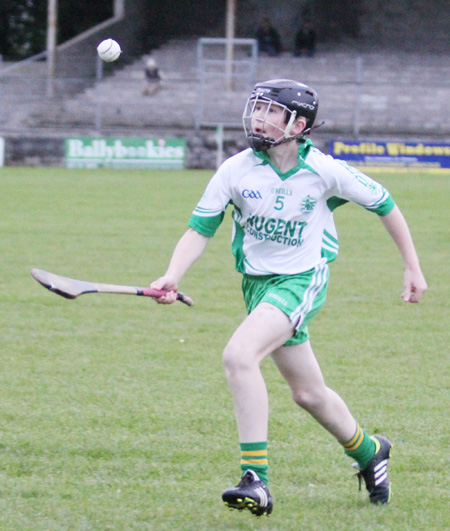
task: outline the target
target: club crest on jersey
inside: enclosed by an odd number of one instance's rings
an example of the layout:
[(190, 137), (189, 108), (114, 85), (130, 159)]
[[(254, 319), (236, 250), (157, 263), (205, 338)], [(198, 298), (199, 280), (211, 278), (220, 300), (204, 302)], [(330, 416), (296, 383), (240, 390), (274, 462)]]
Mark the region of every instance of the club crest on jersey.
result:
[(300, 211), (304, 214), (308, 214), (312, 212), (315, 206), (317, 201), (312, 197), (309, 195), (301, 201), (300, 207)]

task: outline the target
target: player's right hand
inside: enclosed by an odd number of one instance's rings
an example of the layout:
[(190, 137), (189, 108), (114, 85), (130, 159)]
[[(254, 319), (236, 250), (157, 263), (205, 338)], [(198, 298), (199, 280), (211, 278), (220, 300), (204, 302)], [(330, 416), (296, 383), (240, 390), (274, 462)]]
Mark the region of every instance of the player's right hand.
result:
[(177, 301), (177, 292), (178, 286), (176, 281), (172, 276), (167, 275), (159, 278), (150, 284), (151, 288), (167, 290), (168, 292), (167, 294), (161, 297), (155, 299), (158, 304), (171, 304)]

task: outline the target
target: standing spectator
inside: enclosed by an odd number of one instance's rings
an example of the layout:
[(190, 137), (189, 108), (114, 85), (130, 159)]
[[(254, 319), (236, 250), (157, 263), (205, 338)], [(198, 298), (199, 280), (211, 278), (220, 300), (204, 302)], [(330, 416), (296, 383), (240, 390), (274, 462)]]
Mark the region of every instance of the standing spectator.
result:
[(281, 40), (278, 31), (272, 26), (269, 19), (265, 17), (262, 21), (256, 32), (256, 36), (258, 43), (258, 48), (260, 53), (267, 53), (268, 55), (273, 57), (278, 55), (282, 51)]
[(304, 23), (298, 31), (295, 38), (294, 56), (297, 57), (302, 56), (311, 57), (315, 54), (316, 38), (316, 32), (313, 25), (310, 21), (305, 21)]

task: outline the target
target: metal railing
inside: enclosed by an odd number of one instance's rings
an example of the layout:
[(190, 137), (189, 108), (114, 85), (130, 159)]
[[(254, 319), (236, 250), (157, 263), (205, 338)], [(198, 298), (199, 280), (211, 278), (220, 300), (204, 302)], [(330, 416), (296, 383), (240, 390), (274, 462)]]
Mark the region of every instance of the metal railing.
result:
[[(216, 126), (217, 120), (212, 123), (205, 115), (206, 102), (211, 99), (208, 93), (213, 92), (222, 96), (224, 92), (229, 94), (244, 90), (246, 94), (254, 84), (256, 79), (258, 56), (257, 40), (253, 39), (199, 38), (197, 45), (197, 66), (199, 86), (198, 105), (195, 120), (196, 130), (203, 126)], [(226, 125), (222, 118), (221, 125)]]

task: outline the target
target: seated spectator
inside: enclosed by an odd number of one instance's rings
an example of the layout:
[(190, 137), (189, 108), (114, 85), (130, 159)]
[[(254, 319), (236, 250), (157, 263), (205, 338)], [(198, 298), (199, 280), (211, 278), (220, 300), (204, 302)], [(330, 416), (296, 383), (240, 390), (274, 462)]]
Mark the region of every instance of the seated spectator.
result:
[(264, 18), (257, 30), (256, 34), (256, 38), (258, 42), (258, 49), (260, 53), (266, 53), (270, 56), (276, 56), (280, 53), (282, 49), (281, 44), (281, 40), (278, 32), (271, 24), (269, 18)]
[(306, 21), (296, 34), (295, 41), (294, 52), (294, 56), (298, 57), (301, 56), (311, 57), (315, 54), (316, 36), (316, 32), (311, 22), (310, 21)]
[(160, 87), (161, 79), (162, 79), (161, 74), (157, 66), (155, 59), (149, 56), (146, 61), (144, 73), (145, 73), (146, 85), (143, 91), (143, 95), (148, 96), (152, 95), (156, 93)]

